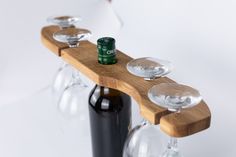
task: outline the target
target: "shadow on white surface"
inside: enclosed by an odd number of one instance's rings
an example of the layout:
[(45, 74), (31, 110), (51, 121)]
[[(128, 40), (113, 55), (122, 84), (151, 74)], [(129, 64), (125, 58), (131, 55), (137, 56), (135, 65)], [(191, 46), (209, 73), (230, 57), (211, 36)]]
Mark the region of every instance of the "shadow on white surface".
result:
[[(51, 94), (50, 89), (46, 89), (40, 92), (29, 98), (23, 101), (17, 103), (11, 104), (6, 105), (0, 108), (0, 127), (1, 125), (0, 134), (0, 156), (9, 157), (43, 157), (67, 157), (65, 156), (74, 157), (83, 156), (90, 157), (91, 153), (90, 146), (90, 136), (86, 136), (89, 132), (89, 127), (84, 127), (85, 124), (76, 119), (65, 119), (58, 111), (56, 105), (52, 103)], [(86, 120), (86, 125), (90, 125), (89, 124)]]

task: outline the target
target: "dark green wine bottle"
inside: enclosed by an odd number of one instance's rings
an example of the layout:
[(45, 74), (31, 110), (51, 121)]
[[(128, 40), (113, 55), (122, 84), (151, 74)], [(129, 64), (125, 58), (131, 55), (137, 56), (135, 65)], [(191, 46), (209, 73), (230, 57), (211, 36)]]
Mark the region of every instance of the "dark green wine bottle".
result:
[[(93, 153), (93, 157), (122, 157), (122, 153), (125, 140), (128, 134), (131, 127), (131, 98), (126, 94), (120, 91), (113, 89), (96, 85), (91, 92), (89, 96), (89, 108), (91, 131), (92, 143)], [(117, 62), (115, 55), (116, 54), (115, 49), (115, 41), (113, 38), (105, 37), (98, 40), (98, 58), (99, 63), (104, 64), (113, 64)], [(111, 52), (105, 52), (109, 50)]]

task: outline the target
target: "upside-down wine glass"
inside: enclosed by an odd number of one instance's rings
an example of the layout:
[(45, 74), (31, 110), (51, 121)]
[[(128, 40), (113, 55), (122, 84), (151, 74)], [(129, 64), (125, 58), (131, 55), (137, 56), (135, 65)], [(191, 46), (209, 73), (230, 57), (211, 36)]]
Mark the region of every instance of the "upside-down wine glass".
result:
[[(55, 74), (53, 78), (51, 89), (52, 91), (53, 101), (57, 104), (60, 97), (65, 88), (71, 83), (73, 73), (76, 73), (72, 67), (68, 64), (65, 61), (61, 60), (62, 62), (60, 67)], [(51, 23), (55, 25), (59, 26), (60, 30), (66, 29), (69, 28), (73, 28), (77, 22), (81, 21), (81, 19), (79, 16), (75, 16), (65, 15), (63, 16), (52, 16), (48, 18), (47, 17), (47, 22)]]
[[(87, 112), (86, 105), (87, 99), (84, 99), (84, 95), (87, 94), (88, 96), (87, 86), (83, 82), (80, 77), (80, 75), (79, 71), (73, 68), (74, 69), (72, 73), (71, 81), (63, 91), (58, 101), (58, 107), (61, 112), (67, 117), (73, 117), (78, 116), (81, 120), (85, 119), (85, 115), (87, 115), (86, 110)], [(53, 34), (54, 39), (60, 42), (67, 43), (71, 49), (79, 46), (79, 42), (82, 41), (86, 40), (90, 37), (91, 33), (89, 30), (83, 29), (72, 28), (68, 28), (68, 29), (61, 30)]]
[[(141, 124), (136, 126), (130, 133), (127, 139), (126, 140), (123, 151), (123, 157), (157, 157), (161, 154), (162, 144), (160, 141), (161, 139), (161, 134), (157, 133), (159, 132), (159, 127), (156, 125), (152, 124), (147, 120), (144, 119), (142, 123)], [(146, 80), (152, 80), (166, 75), (170, 72), (172, 67), (170, 62), (163, 60), (158, 59), (149, 57), (144, 57), (146, 58), (141, 58), (135, 59), (131, 61), (127, 64), (127, 70), (134, 75), (137, 76), (144, 78)]]
[(153, 80), (157, 78), (162, 77), (168, 74), (172, 70), (172, 66), (170, 62), (168, 61), (155, 58), (149, 57), (142, 57), (144, 58), (140, 58), (132, 60), (127, 64), (127, 70), (132, 74), (143, 78), (146, 80)]
[[(202, 99), (202, 98), (199, 92), (195, 89), (191, 87), (185, 85), (174, 83), (162, 83), (152, 87), (149, 91), (148, 94), (149, 99), (154, 103), (162, 107), (166, 108), (170, 111), (180, 113), (183, 108), (189, 108), (199, 104)], [(177, 138), (173, 137), (170, 137), (170, 139), (166, 149), (162, 154), (160, 157), (182, 157), (182, 156), (178, 149)]]
[[(75, 136), (79, 137), (78, 146), (76, 150), (83, 154), (81, 156), (92, 157), (92, 153), (90, 136), (89, 115), (86, 96), (88, 96), (89, 91), (87, 90), (90, 90), (81, 79), (81, 77), (79, 71), (74, 68), (72, 68), (72, 77), (70, 82), (67, 86), (63, 91), (59, 99), (58, 104), (57, 102), (59, 111), (63, 114), (66, 119), (69, 120), (70, 126), (78, 126), (78, 129), (76, 133), (77, 135)], [(70, 48), (75, 48), (79, 47), (80, 40), (81, 41), (88, 40), (91, 35), (90, 31), (86, 29), (71, 28), (67, 28), (59, 31), (53, 34), (53, 38), (58, 41), (61, 42), (66, 43), (68, 44)], [(84, 148), (88, 149), (85, 152)]]

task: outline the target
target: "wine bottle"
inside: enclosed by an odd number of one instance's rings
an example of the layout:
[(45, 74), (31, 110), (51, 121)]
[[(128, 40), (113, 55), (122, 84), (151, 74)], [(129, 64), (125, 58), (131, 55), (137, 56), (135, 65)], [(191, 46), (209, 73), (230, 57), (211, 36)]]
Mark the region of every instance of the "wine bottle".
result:
[[(89, 111), (90, 117), (91, 133), (93, 153), (93, 157), (122, 157), (122, 153), (125, 140), (128, 134), (131, 127), (131, 98), (126, 94), (120, 91), (113, 89), (96, 85), (91, 92), (89, 96)], [(98, 62), (101, 64), (114, 64), (117, 62), (116, 57), (115, 44), (115, 40), (109, 37), (105, 37), (98, 40)]]

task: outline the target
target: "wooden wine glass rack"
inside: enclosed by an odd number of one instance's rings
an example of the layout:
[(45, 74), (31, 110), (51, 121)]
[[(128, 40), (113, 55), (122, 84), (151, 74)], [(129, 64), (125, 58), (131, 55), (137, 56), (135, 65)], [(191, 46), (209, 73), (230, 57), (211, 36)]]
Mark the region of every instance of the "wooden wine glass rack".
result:
[(126, 65), (132, 58), (118, 50), (117, 56), (118, 60), (118, 64), (108, 65), (103, 65), (98, 63), (97, 58), (97, 50), (96, 45), (88, 41), (81, 42), (79, 48), (69, 48), (67, 44), (62, 43), (58, 42), (53, 39), (53, 33), (59, 30), (59, 26), (47, 26), (42, 29), (41, 34), (41, 39), (43, 44), (49, 49), (68, 63), (72, 65), (89, 78), (97, 84), (103, 86), (119, 90), (126, 93), (135, 99), (139, 105), (140, 111), (142, 116), (149, 121), (154, 124), (159, 124), (161, 129), (166, 133), (171, 136), (176, 137), (185, 137), (204, 130), (209, 128), (211, 119), (211, 114), (207, 104), (203, 101), (199, 104), (192, 108), (185, 109), (180, 113), (172, 113), (165, 109), (156, 105), (149, 100), (147, 96), (148, 90), (154, 85), (162, 83), (171, 83), (175, 82), (167, 77), (159, 78), (155, 80), (150, 81), (146, 81), (142, 78), (133, 75), (129, 73), (126, 69)]

